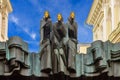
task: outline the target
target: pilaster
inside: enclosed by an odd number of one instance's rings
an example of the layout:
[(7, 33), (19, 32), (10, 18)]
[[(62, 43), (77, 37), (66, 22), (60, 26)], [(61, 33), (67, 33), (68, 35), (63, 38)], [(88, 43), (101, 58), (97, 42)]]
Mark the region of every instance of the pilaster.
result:
[(0, 0), (0, 42), (6, 42), (4, 41), (8, 40), (8, 15), (11, 11), (12, 13), (12, 8), (11, 4), (9, 0)]

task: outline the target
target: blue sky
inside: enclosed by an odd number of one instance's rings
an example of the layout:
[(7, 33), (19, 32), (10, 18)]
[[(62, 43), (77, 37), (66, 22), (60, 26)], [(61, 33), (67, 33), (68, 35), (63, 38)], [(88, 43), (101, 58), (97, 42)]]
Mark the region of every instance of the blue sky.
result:
[(78, 24), (78, 39), (79, 43), (91, 43), (92, 41), (92, 27), (87, 25), (85, 22), (88, 16), (93, 0), (10, 0), (13, 8), (13, 12), (9, 14), (8, 35), (9, 37), (16, 36), (17, 36), (21, 37), (24, 41), (28, 42), (29, 46), (29, 51), (32, 52), (38, 52), (40, 47), (39, 48), (40, 36), (40, 21), (43, 17), (45, 9), (46, 11), (47, 9), (50, 13), (53, 23), (56, 22), (57, 19), (56, 18), (57, 14), (60, 13), (63, 15), (64, 21), (66, 24), (67, 20), (67, 19), (71, 11), (74, 11), (76, 15), (76, 21)]

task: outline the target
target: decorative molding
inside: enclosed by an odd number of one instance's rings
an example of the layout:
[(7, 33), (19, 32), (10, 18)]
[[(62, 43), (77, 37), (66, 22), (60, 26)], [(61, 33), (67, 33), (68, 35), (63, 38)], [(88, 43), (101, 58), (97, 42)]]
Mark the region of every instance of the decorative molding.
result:
[(119, 23), (117, 28), (110, 34), (108, 38), (111, 42), (116, 43), (116, 42), (120, 42), (120, 23)]
[(94, 33), (99, 26), (96, 25), (99, 24), (102, 20), (104, 16), (103, 10), (102, 12), (100, 12), (95, 23), (93, 30)]
[[(100, 10), (102, 7), (102, 0), (94, 0), (93, 5), (92, 3), (92, 7), (88, 16), (86, 23), (90, 25), (93, 25), (95, 23), (93, 22), (92, 21), (96, 21), (97, 18), (95, 18), (99, 15), (97, 15), (100, 11)], [(96, 11), (96, 16), (95, 14)], [(94, 19), (95, 20), (93, 20), (93, 19)]]

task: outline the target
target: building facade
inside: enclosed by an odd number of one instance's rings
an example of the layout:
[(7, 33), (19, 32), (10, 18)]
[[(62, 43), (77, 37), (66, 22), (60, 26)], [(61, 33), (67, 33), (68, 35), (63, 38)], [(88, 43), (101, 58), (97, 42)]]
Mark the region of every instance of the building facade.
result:
[(79, 43), (77, 46), (77, 53), (82, 54), (80, 53), (85, 54), (87, 53), (87, 48), (88, 48), (92, 45), (88, 43)]
[(120, 18), (119, 13), (120, 15), (120, 0), (94, 0), (92, 6), (92, 7), (88, 16), (87, 20), (87, 24), (88, 24), (93, 26), (93, 39), (94, 41), (99, 40), (105, 41), (109, 40), (114, 43), (120, 42)]
[(11, 4), (9, 0), (0, 0), (0, 42), (6, 42), (4, 41), (8, 40), (8, 15), (11, 11), (12, 13), (12, 8)]
[[(120, 15), (119, 17), (120, 11), (120, 0), (93, 0), (93, 3), (90, 11), (86, 22), (88, 25), (92, 25), (93, 27), (93, 41), (100, 40), (104, 41), (104, 42), (108, 40), (109, 40), (113, 43), (117, 43), (120, 42)], [(77, 49), (79, 49), (79, 52), (86, 53), (86, 51), (88, 47), (84, 46), (81, 46)]]

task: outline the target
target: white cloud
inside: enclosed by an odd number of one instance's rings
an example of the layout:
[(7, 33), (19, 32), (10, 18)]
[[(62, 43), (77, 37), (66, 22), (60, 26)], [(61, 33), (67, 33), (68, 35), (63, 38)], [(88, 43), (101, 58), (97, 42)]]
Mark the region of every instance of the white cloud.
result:
[(27, 28), (29, 27), (25, 27), (22, 25), (21, 24), (19, 21), (20, 21), (19, 18), (14, 15), (10, 15), (10, 16), (9, 20), (14, 23), (26, 33), (34, 40), (36, 39), (36, 33), (32, 32), (31, 34), (31, 31)]
[(29, 32), (28, 28), (24, 28), (24, 30), (26, 33), (30, 33)]
[(34, 39), (35, 41), (36, 35), (35, 33), (34, 33), (31, 34), (32, 39)]
[(23, 29), (25, 33), (26, 32), (34, 41), (36, 38), (36, 33), (34, 32), (31, 33), (31, 30), (30, 32), (28, 28), (25, 28)]
[(30, 44), (34, 44), (39, 45), (39, 41), (33, 40), (35, 41), (29, 40), (23, 40), (26, 42)]
[(17, 25), (19, 24), (19, 20), (16, 16), (12, 15), (11, 15), (9, 19), (9, 20)]

